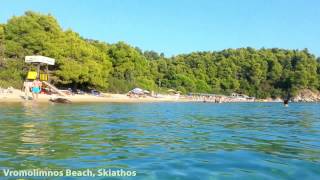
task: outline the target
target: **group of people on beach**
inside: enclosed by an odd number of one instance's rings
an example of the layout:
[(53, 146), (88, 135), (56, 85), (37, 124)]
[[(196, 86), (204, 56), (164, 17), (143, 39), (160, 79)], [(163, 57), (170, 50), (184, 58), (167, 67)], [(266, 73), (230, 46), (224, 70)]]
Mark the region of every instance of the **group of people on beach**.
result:
[(33, 81), (25, 81), (23, 87), (25, 94), (25, 100), (29, 100), (29, 95), (31, 91), (32, 95), (32, 99), (34, 100), (37, 100), (38, 98), (38, 94), (40, 94), (41, 90), (42, 83), (40, 83), (42, 82), (38, 80), (40, 79), (36, 79)]

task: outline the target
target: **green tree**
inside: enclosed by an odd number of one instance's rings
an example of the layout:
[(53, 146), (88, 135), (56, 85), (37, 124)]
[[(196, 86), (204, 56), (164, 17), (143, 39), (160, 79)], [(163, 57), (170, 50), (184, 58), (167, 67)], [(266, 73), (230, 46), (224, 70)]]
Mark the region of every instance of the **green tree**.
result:
[(179, 90), (184, 93), (195, 92), (229, 94), (233, 92), (242, 93), (260, 98), (285, 96), (294, 94), (303, 89), (320, 90), (320, 59), (316, 57), (307, 50), (289, 50), (277, 48), (267, 49), (255, 49), (250, 47), (235, 49), (227, 49), (220, 51), (213, 51), (193, 52), (186, 54), (182, 54), (168, 58), (154, 51), (145, 51), (122, 42), (111, 44), (90, 39), (86, 39), (70, 29), (64, 31), (53, 16), (28, 11), (23, 16), (13, 17), (5, 24), (0, 24), (0, 86), (13, 86), (19, 88), (26, 74), (26, 66), (23, 62), (25, 55), (42, 55), (51, 57), (56, 59), (56, 65), (50, 67), (51, 80), (54, 85), (85, 89), (99, 89), (105, 91), (122, 93), (127, 92), (133, 88), (138, 87), (150, 90), (165, 91), (169, 89)]

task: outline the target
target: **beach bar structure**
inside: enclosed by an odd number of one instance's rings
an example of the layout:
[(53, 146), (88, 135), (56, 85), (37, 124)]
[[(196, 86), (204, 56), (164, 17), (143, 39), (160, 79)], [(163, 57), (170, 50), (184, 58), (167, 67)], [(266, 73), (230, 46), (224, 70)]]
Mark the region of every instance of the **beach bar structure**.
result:
[[(36, 65), (37, 70), (36, 73), (36, 78), (38, 78), (43, 81), (48, 81), (48, 65), (54, 65), (55, 63), (55, 59), (43, 56), (35, 55), (37, 56), (25, 56), (25, 61), (26, 63), (30, 63)], [(41, 74), (40, 73), (41, 66), (44, 66), (45, 68), (45, 73)]]
[(54, 65), (55, 63), (55, 59), (43, 56), (39, 56), (39, 55), (37, 56), (25, 56), (25, 62), (28, 63), (41, 63), (39, 64), (43, 63), (41, 64)]
[[(40, 79), (44, 84), (45, 84), (53, 91), (57, 93), (62, 96), (65, 96), (65, 94), (60, 90), (53, 85), (46, 81), (50, 80), (49, 79), (48, 72), (48, 66), (50, 65), (54, 65), (55, 63), (55, 59), (43, 56), (37, 55), (33, 56), (25, 56), (25, 63), (29, 63), (35, 65), (36, 67), (36, 72), (29, 71), (27, 79), (31, 77), (28, 76), (31, 74), (36, 75), (30, 79)], [(44, 72), (45, 70), (45, 73), (41, 73), (41, 67), (43, 66), (45, 67)]]

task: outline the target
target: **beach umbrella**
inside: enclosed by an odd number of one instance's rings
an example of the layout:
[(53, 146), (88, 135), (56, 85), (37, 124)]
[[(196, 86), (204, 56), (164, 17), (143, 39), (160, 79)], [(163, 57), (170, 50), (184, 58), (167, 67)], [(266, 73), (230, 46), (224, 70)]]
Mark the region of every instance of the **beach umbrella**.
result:
[(143, 94), (144, 92), (144, 90), (139, 88), (134, 88), (134, 89), (129, 92), (131, 92), (135, 94)]

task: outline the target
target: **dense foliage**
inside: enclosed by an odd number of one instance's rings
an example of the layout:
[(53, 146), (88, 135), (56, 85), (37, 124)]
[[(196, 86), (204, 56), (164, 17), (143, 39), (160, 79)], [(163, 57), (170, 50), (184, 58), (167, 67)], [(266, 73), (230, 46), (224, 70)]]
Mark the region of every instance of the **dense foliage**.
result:
[(6, 24), (0, 24), (0, 86), (10, 86), (19, 87), (25, 76), (29, 66), (23, 63), (24, 55), (43, 55), (57, 59), (56, 66), (50, 67), (52, 83), (58, 86), (86, 89), (93, 88), (113, 92), (126, 92), (132, 88), (139, 87), (150, 90), (161, 91), (168, 89), (175, 89), (185, 93), (194, 92), (230, 94), (232, 92), (242, 93), (260, 98), (285, 96), (294, 94), (301, 89), (320, 90), (320, 60), (306, 50), (262, 49), (257, 50), (252, 48), (228, 49), (217, 52), (195, 52), (167, 58), (162, 54), (152, 51), (142, 51), (123, 42), (111, 44), (83, 38), (71, 30), (63, 30), (52, 15), (43, 15), (32, 12), (26, 12), (24, 16), (11, 18)]

